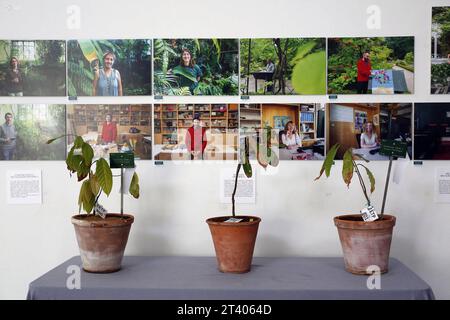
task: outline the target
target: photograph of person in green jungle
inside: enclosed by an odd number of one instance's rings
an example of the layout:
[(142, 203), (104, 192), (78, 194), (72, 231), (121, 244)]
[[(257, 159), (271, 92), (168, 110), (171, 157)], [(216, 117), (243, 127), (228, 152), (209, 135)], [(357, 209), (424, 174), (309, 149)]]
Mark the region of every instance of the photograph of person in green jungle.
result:
[(155, 94), (160, 95), (190, 95), (227, 96), (238, 95), (238, 74), (239, 58), (238, 39), (155, 39), (154, 44), (155, 48), (154, 53), (154, 82)]
[(53, 40), (0, 40), (0, 96), (66, 96), (66, 76), (65, 53), (65, 41)]
[(328, 38), (328, 94), (412, 94), (414, 91), (414, 37), (375, 37), (373, 38)]
[(50, 139), (65, 134), (66, 130), (66, 118), (65, 105), (27, 104), (1, 104), (0, 109), (0, 160), (64, 160), (66, 153), (65, 142), (63, 138), (50, 145), (45, 144)]
[(445, 7), (432, 7), (432, 17), (431, 46), (432, 50), (431, 55), (431, 94), (450, 94), (450, 6)]
[(123, 96), (151, 95), (151, 57), (152, 47), (151, 40), (72, 40), (68, 42), (68, 96)]
[(241, 39), (240, 44), (240, 91), (242, 95), (317, 95), (326, 93), (326, 65), (325, 38), (268, 38), (266, 39)]

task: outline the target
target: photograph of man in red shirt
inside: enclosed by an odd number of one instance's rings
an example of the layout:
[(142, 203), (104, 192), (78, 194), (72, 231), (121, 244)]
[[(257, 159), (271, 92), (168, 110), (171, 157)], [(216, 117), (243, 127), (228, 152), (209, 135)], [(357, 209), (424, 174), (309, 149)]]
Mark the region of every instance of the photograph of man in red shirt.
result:
[(185, 142), (187, 149), (191, 156), (191, 160), (199, 159), (203, 160), (203, 156), (207, 143), (206, 128), (202, 127), (200, 123), (200, 114), (195, 114), (193, 120), (193, 124), (187, 131), (185, 138)]
[(362, 58), (358, 60), (357, 65), (357, 93), (360, 94), (367, 94), (368, 90), (368, 84), (371, 74), (371, 70), (370, 55), (368, 51), (364, 51)]

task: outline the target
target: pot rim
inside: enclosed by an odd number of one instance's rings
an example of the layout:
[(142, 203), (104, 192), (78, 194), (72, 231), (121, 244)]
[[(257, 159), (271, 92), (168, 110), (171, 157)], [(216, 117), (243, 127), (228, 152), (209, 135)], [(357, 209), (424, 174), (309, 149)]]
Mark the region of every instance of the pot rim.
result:
[(220, 216), (212, 217), (207, 219), (206, 222), (209, 225), (233, 226), (237, 227), (241, 226), (245, 226), (258, 224), (261, 222), (261, 218), (255, 216), (243, 215), (237, 215), (234, 218), (251, 218), (255, 220), (251, 221), (235, 223), (233, 222), (215, 221), (213, 220), (219, 219), (232, 218), (234, 217), (232, 216)]
[(87, 221), (83, 219), (79, 219), (82, 217), (86, 217), (86, 214), (78, 214), (71, 217), (71, 222), (78, 227), (92, 227), (113, 228), (126, 227), (130, 225), (134, 222), (134, 216), (130, 214), (111, 213), (107, 213), (105, 217), (124, 217), (120, 223), (116, 223), (112, 224), (108, 221), (106, 219), (102, 219), (98, 221)]
[(384, 214), (383, 220), (378, 220), (369, 222), (349, 220), (345, 218), (356, 218), (362, 216), (359, 214), (350, 214), (348, 215), (342, 215), (334, 217), (333, 219), (336, 227), (340, 228), (349, 229), (385, 229), (394, 227), (396, 223), (396, 217), (392, 215)]

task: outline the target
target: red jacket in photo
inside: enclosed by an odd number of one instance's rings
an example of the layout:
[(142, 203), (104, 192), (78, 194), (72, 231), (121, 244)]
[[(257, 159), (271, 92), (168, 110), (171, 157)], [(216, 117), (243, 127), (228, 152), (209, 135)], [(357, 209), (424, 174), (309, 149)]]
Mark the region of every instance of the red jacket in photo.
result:
[(200, 151), (203, 153), (205, 149), (207, 144), (206, 133), (206, 128), (202, 127), (198, 129), (194, 129), (193, 125), (187, 131), (185, 139), (185, 143), (189, 152), (194, 151)]
[(367, 82), (369, 81), (369, 77), (371, 74), (371, 65), (370, 61), (364, 61), (364, 59), (362, 57), (359, 61), (358, 59), (357, 68), (357, 82)]
[(110, 122), (108, 125), (105, 121), (102, 127), (102, 141), (107, 143), (116, 142), (117, 136), (117, 127), (115, 122)]

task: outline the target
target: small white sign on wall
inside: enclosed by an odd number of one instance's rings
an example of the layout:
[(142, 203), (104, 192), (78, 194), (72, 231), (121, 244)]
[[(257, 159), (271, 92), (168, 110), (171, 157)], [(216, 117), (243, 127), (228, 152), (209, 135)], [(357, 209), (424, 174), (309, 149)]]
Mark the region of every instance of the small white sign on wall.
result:
[(450, 167), (439, 167), (437, 168), (436, 168), (435, 191), (435, 201), (438, 202), (450, 203)]
[[(236, 203), (256, 203), (255, 190), (255, 179), (254, 174), (251, 178), (247, 178), (242, 168), (241, 168), (238, 179), (238, 183), (235, 198)], [(236, 168), (222, 168), (220, 176), (220, 202), (222, 203), (231, 204), (231, 198), (234, 188), (236, 172)]]
[(6, 175), (7, 191), (7, 204), (42, 204), (42, 175), (41, 170), (15, 170), (13, 171), (7, 171)]

